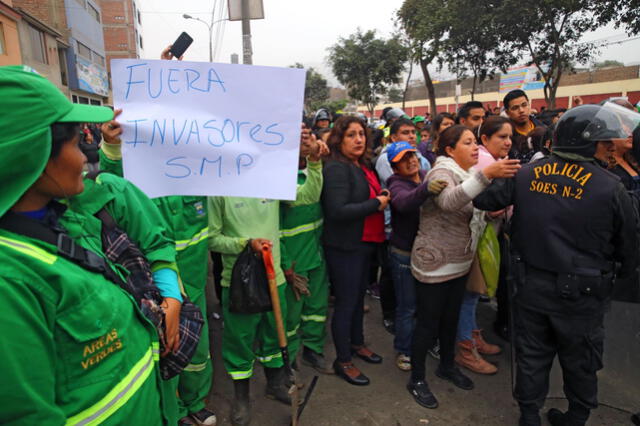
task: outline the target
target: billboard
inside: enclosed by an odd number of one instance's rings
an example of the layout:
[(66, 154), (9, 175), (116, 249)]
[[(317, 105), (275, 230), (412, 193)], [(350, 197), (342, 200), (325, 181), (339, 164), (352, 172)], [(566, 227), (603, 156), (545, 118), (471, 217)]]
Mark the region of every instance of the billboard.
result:
[(519, 89), (527, 91), (528, 90), (533, 90), (542, 89), (545, 83), (538, 68), (534, 65), (510, 67), (505, 74), (501, 74), (500, 81), (500, 93), (506, 93), (512, 90)]
[(105, 69), (78, 55), (75, 56), (78, 82), (78, 88), (84, 91), (106, 97), (109, 95), (109, 89), (108, 76)]

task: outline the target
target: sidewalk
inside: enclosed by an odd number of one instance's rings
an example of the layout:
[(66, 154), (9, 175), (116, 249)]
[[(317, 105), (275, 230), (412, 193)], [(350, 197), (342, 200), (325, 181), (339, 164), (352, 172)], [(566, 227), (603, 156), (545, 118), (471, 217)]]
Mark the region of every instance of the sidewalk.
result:
[[(377, 365), (368, 364), (356, 358), (354, 362), (371, 380), (371, 385), (363, 387), (353, 386), (333, 375), (320, 375), (316, 388), (301, 418), (301, 425), (326, 426), (356, 425), (360, 426), (451, 425), (518, 425), (518, 408), (511, 395), (511, 381), (508, 345), (492, 334), (490, 326), (494, 313), (488, 304), (481, 303), (478, 308), (479, 322), (486, 330), (487, 341), (500, 344), (504, 349), (503, 354), (487, 358), (497, 364), (500, 371), (494, 376), (482, 376), (466, 371), (475, 383), (475, 390), (463, 391), (433, 375), (438, 362), (429, 357), (427, 361), (427, 379), (432, 390), (439, 400), (441, 406), (435, 410), (426, 409), (416, 404), (405, 388), (410, 373), (400, 371), (395, 365), (395, 355), (392, 345), (392, 336), (382, 328), (379, 302), (367, 296), (364, 301), (371, 307), (371, 312), (365, 315), (365, 336), (368, 346), (384, 357), (384, 363)], [(214, 361), (214, 382), (208, 405), (218, 416), (218, 425), (228, 425), (233, 391), (232, 382), (224, 371), (221, 358), (221, 344), (222, 322), (211, 320), (212, 350)], [(253, 419), (252, 426), (281, 426), (289, 424), (289, 407), (264, 397), (265, 379), (260, 367), (256, 361), (251, 390)], [(640, 384), (634, 389), (607, 382), (607, 374), (601, 374), (601, 401), (625, 408), (636, 399), (640, 410)], [(592, 413), (589, 425), (630, 425), (629, 413), (602, 406)], [(556, 370), (552, 373), (551, 388), (545, 410), (554, 407), (566, 409), (566, 400), (554, 398), (563, 396), (560, 373)], [(299, 376), (307, 385), (316, 372), (300, 362), (301, 368)], [(326, 346), (326, 360), (333, 361), (335, 352), (329, 337)], [(620, 405), (605, 396), (604, 392), (612, 392), (615, 386), (614, 396)], [(302, 397), (306, 391), (306, 387), (300, 393)]]

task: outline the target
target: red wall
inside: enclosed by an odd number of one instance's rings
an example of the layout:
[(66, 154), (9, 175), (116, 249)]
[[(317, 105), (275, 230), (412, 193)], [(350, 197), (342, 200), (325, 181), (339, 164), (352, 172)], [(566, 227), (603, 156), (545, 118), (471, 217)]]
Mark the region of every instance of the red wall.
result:
[(617, 93), (600, 94), (594, 95), (585, 95), (581, 96), (582, 99), (585, 104), (596, 104), (608, 98), (613, 97), (619, 97), (623, 95), (619, 92)]

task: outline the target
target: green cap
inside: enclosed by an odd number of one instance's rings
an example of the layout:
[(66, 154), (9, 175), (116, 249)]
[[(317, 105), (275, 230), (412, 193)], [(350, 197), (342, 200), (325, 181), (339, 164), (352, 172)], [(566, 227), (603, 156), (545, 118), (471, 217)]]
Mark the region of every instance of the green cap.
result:
[(55, 122), (105, 122), (113, 119), (113, 110), (103, 107), (74, 104), (53, 84), (28, 66), (0, 66), (0, 130), (0, 182), (4, 182), (0, 191), (0, 217), (15, 204), (28, 188), (32, 186), (42, 173), (49, 158), (52, 143), (50, 127)]
[(412, 120), (414, 124), (416, 124), (420, 122), (424, 122), (426, 117), (418, 115), (414, 117), (413, 118)]

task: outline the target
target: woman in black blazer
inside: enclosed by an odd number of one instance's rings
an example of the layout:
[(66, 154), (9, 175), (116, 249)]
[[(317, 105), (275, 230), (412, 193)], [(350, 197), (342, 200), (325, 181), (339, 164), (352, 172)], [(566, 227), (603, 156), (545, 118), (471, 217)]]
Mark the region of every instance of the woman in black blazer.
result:
[(381, 363), (382, 358), (364, 346), (363, 321), (363, 306), (370, 264), (376, 245), (384, 241), (384, 217), (382, 212), (389, 202), (389, 194), (387, 190), (382, 191), (377, 176), (369, 167), (368, 157), (369, 135), (364, 123), (355, 116), (344, 116), (336, 120), (328, 141), (331, 152), (329, 160), (325, 162), (323, 173), (324, 180), (322, 196), (324, 219), (323, 239), (326, 259), (332, 282), (335, 299), (332, 333), (337, 355), (334, 367), (336, 373), (350, 383), (356, 385), (368, 385), (370, 380), (352, 363), (352, 353), (370, 363)]

